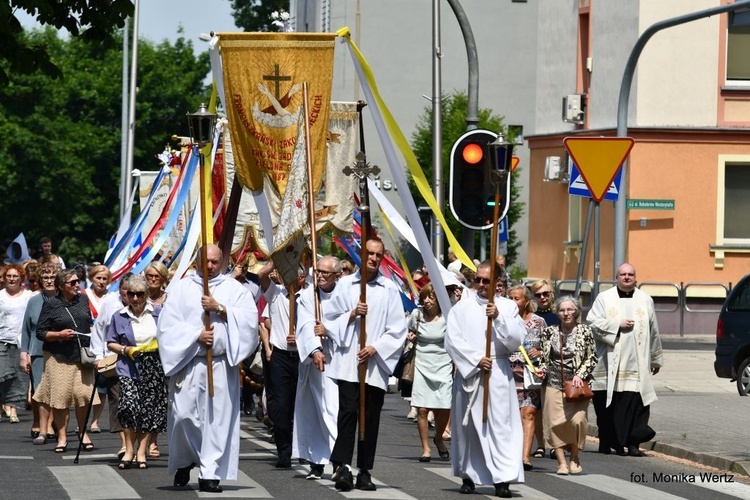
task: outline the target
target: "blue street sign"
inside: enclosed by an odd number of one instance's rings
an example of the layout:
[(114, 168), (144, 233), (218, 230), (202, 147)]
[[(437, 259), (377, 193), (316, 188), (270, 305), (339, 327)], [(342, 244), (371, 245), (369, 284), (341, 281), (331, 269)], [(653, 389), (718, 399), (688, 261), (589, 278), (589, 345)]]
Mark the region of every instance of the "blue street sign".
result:
[[(568, 193), (571, 195), (592, 198), (592, 196), (576, 165), (571, 160), (571, 168)], [(604, 195), (603, 200), (613, 201), (617, 201), (619, 195), (622, 175), (622, 169), (619, 169), (618, 172), (608, 190)]]
[(507, 217), (501, 220), (498, 226), (498, 242), (507, 242), (509, 238), (508, 226), (507, 221)]

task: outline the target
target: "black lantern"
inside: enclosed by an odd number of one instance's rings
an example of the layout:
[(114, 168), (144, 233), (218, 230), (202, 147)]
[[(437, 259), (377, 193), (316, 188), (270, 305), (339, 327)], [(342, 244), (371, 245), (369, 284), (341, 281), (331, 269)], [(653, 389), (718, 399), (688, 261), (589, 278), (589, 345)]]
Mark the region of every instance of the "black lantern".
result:
[(202, 148), (213, 141), (213, 136), (217, 115), (208, 112), (205, 103), (202, 102), (197, 112), (193, 113), (188, 113), (189, 134), (192, 142)]
[(489, 165), (492, 182), (497, 182), (497, 177), (510, 172), (513, 152), (513, 145), (505, 141), (502, 135), (498, 135), (496, 139), (488, 144)]

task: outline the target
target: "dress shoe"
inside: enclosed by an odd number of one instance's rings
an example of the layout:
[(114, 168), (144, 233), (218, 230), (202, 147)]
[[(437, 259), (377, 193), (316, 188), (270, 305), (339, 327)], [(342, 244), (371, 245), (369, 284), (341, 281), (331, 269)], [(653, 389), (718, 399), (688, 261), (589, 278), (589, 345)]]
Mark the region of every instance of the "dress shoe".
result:
[(339, 476), (335, 482), (335, 489), (343, 491), (350, 491), (354, 486), (354, 481), (353, 476), (351, 470), (347, 467), (343, 465), (339, 467), (336, 473)]
[(178, 468), (175, 474), (173, 483), (175, 487), (183, 487), (187, 485), (190, 479), (190, 471), (195, 467), (195, 463), (191, 463), (191, 465), (186, 467)]
[(312, 464), (310, 472), (306, 477), (307, 480), (317, 480), (322, 479), (323, 474), (324, 470), (324, 464)]
[(474, 492), (475, 488), (475, 484), (472, 480), (468, 478), (464, 478), (462, 484), (462, 485), (459, 490), (460, 495), (461, 494), (470, 494)]
[(275, 465), (276, 468), (285, 469), (291, 468), (292, 464), (291, 463), (291, 458), (289, 457), (283, 457), (279, 458)]
[(629, 446), (627, 455), (633, 457), (644, 457), (645, 453), (636, 446)]
[(611, 447), (608, 445), (600, 443), (598, 447), (598, 453), (601, 453), (607, 455), (611, 454)]
[(618, 448), (616, 452), (618, 456), (627, 456), (629, 451), (628, 448)]
[(508, 483), (497, 483), (493, 486), (495, 486), (495, 496), (502, 498), (511, 498), (512, 496)]
[(217, 479), (199, 479), (199, 491), (204, 492), (217, 493), (221, 493), (224, 489), (219, 485), (220, 481)]
[(377, 489), (375, 484), (372, 482), (370, 474), (368, 471), (360, 471), (357, 477), (356, 484), (356, 489), (367, 491), (374, 491)]

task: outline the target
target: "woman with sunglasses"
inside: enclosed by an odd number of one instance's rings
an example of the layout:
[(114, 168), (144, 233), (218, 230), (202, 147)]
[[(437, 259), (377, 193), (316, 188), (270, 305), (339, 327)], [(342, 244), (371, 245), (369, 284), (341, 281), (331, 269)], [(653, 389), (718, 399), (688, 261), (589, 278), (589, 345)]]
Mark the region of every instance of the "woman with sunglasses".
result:
[[(79, 279), (74, 270), (64, 270), (57, 273), (55, 280), (57, 294), (43, 304), (36, 332), (37, 338), (43, 341), (44, 360), (45, 364), (41, 382), (33, 399), (46, 408), (51, 408), (57, 428), (57, 445), (54, 450), (57, 454), (67, 452), (67, 428), (70, 416), (69, 407), (74, 406), (78, 427), (82, 434), (83, 450), (88, 451), (94, 450), (94, 446), (85, 432), (87, 407), (90, 402), (94, 380), (94, 369), (81, 366), (80, 347), (89, 347), (91, 328), (93, 321), (86, 295), (79, 293)], [(94, 405), (100, 401), (98, 395), (94, 394)]]
[(116, 370), (119, 378), (121, 391), (117, 415), (125, 435), (126, 450), (119, 463), (119, 469), (129, 469), (134, 460), (138, 469), (147, 469), (147, 450), (150, 433), (165, 432), (167, 423), (167, 386), (163, 368), (157, 348), (156, 335), (156, 326), (161, 307), (152, 305), (147, 299), (148, 283), (142, 275), (134, 275), (127, 279), (127, 290), (128, 305), (114, 314), (106, 334), (107, 348), (118, 355)]
[(558, 316), (553, 310), (553, 306), (555, 302), (555, 297), (552, 286), (549, 281), (545, 279), (541, 279), (531, 284), (530, 289), (535, 299), (537, 306), (536, 314), (544, 319), (548, 326), (560, 325), (560, 320)]

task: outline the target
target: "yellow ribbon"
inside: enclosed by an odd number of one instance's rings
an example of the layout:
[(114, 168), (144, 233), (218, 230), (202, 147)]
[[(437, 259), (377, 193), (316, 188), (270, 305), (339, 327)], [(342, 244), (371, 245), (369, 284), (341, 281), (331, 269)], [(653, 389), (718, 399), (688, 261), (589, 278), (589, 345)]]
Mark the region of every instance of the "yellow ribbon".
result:
[(158, 343), (156, 337), (149, 342), (149, 343), (142, 346), (136, 346), (131, 348), (128, 355), (132, 360), (135, 360), (135, 355), (144, 352), (153, 352), (158, 350)]
[(361, 83), (368, 86), (372, 92), (377, 104), (383, 115), (385, 123), (394, 142), (401, 152), (418, 189), (444, 230), (450, 246), (460, 261), (466, 266), (475, 271), (476, 267), (471, 259), (463, 249), (449, 228), (443, 214), (434, 197), (429, 184), (409, 144), (392, 115), (379, 94), (372, 70), (359, 50), (352, 40), (348, 27), (343, 27), (336, 32), (337, 36), (345, 39), (360, 65), (367, 81)]
[(536, 373), (537, 368), (535, 367), (530, 359), (524, 346), (522, 344), (519, 348), (529, 368), (531, 369), (532, 373)]
[[(416, 297), (418, 297), (418, 291), (416, 285), (411, 277), (411, 273), (404, 257), (398, 245), (394, 245), (400, 263), (405, 275), (412, 294)], [(388, 218), (384, 211), (380, 207), (380, 214), (384, 223), (384, 225), (392, 241), (396, 241)]]

